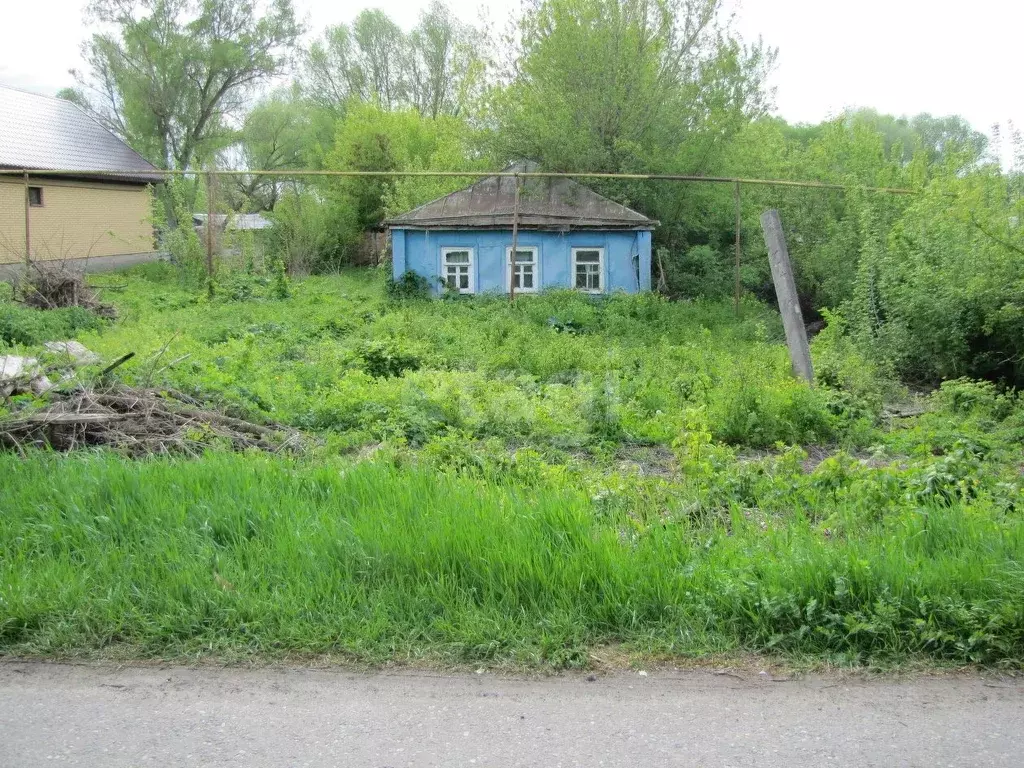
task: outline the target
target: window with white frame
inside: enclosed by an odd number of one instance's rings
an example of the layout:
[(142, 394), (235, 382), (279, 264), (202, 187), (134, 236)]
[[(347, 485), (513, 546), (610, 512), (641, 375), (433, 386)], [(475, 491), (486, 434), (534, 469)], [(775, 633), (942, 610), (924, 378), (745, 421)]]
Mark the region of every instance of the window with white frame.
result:
[(592, 293), (599, 293), (604, 291), (604, 248), (572, 248), (572, 285), (576, 289)]
[(537, 292), (539, 280), (538, 269), (538, 249), (534, 247), (517, 247), (514, 268), (512, 257), (512, 249), (510, 245), (506, 250), (507, 259), (506, 264), (507, 273), (514, 282), (515, 292)]
[(474, 292), (473, 248), (442, 248), (442, 279), (449, 290), (464, 294), (470, 294)]

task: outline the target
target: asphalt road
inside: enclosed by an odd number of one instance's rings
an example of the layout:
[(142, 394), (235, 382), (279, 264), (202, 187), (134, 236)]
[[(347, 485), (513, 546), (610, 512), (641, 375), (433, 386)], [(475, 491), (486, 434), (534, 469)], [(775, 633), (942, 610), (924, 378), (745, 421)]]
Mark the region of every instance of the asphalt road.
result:
[(786, 681), (753, 670), (727, 675), (710, 672), (622, 672), (589, 680), (587, 675), (534, 678), (404, 672), (368, 674), (334, 670), (83, 666), (0, 661), (0, 765), (10, 768), (62, 765), (91, 766), (374, 766), (786, 766), (1021, 766), (1024, 760), (1024, 680), (996, 677), (944, 676), (899, 681), (825, 676)]

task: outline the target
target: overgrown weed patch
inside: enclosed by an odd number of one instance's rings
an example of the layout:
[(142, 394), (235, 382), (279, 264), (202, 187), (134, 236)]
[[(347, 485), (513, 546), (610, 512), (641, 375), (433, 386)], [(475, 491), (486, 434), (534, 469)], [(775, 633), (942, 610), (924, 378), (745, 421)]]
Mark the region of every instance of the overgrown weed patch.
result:
[(1024, 529), (1020, 521), (1022, 412), (1015, 395), (969, 381), (951, 382), (926, 399), (925, 414), (907, 419), (880, 418), (882, 403), (899, 391), (835, 338), (823, 333), (813, 347), (830, 379), (811, 390), (790, 378), (775, 315), (748, 303), (739, 322), (728, 305), (666, 302), (653, 296), (589, 299), (565, 292), (528, 298), (511, 305), (498, 297), (438, 302), (387, 298), (376, 275), (355, 273), (293, 282), (285, 299), (258, 289), (241, 297), (198, 298), (156, 275), (126, 278), (117, 324), (76, 332), (85, 345), (108, 356), (136, 350), (138, 361), (123, 366), (129, 383), (156, 377), (148, 359), (169, 342), (166, 359), (186, 358), (152, 382), (195, 394), (243, 416), (309, 430), (324, 440), (303, 458), (224, 454), (133, 461), (107, 453), (0, 455), (0, 649), (7, 653), (90, 654), (125, 646), (153, 656), (326, 653), (372, 662), (425, 657), (468, 663), (586, 666), (594, 646), (611, 644), (654, 656), (763, 651), (852, 665), (931, 661), (1019, 666), (1024, 648)]

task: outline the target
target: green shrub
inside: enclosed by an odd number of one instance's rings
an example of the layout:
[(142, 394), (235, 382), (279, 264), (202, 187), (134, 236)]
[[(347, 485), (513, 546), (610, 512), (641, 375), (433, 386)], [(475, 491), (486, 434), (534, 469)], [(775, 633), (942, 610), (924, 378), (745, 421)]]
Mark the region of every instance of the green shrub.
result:
[(217, 298), (232, 301), (246, 301), (254, 298), (256, 286), (253, 279), (247, 273), (236, 271), (228, 274), (216, 284), (215, 294)]
[(106, 324), (103, 320), (88, 310), (80, 307), (74, 307), (43, 310), (24, 307), (5, 302), (0, 304), (0, 345), (36, 345), (46, 341), (67, 339), (84, 330), (98, 330)]
[(661, 249), (662, 262), (667, 264), (670, 292), (675, 297), (692, 299), (701, 298), (715, 300), (729, 296), (732, 291), (732, 271), (723, 255), (709, 244), (690, 247), (681, 257), (671, 258), (665, 249)]
[(856, 344), (848, 329), (847, 319), (841, 314), (824, 309), (822, 313), (826, 322), (825, 328), (813, 338), (811, 345), (815, 382), (836, 391), (842, 391), (874, 412), (879, 411), (883, 402), (904, 399), (905, 392), (886, 371), (885, 367), (867, 357), (864, 350)]
[(166, 218), (163, 207), (159, 203), (155, 205), (155, 225), (163, 232), (162, 246), (168, 253), (182, 283), (194, 287), (202, 284), (207, 280), (206, 269), (206, 249), (193, 225), (191, 201), (194, 195), (187, 180), (168, 180), (164, 187), (163, 194), (175, 217), (176, 225), (171, 227)]
[(397, 280), (389, 273), (385, 283), (385, 295), (392, 300), (402, 300), (423, 299), (430, 295), (430, 283), (426, 278), (408, 269)]
[(873, 221), (878, 203), (863, 202), (861, 213), (868, 235), (863, 240), (853, 298), (843, 307), (856, 339), (872, 358), (889, 364), (903, 379), (935, 385), (944, 379), (966, 377), (998, 381), (1014, 385), (1024, 383), (1024, 229), (1007, 226), (1018, 211), (1020, 195), (1013, 187), (1014, 182), (990, 168), (976, 174), (943, 176), (932, 181), (921, 195), (915, 196), (886, 236)]
[(362, 344), (356, 352), (362, 360), (364, 370), (371, 376), (375, 378), (385, 378), (402, 376), (405, 372), (419, 370), (421, 363), (420, 358), (416, 355), (403, 350), (396, 344), (390, 341), (369, 341)]
[(789, 385), (769, 388), (760, 387), (745, 377), (740, 377), (735, 382), (725, 385), (712, 401), (711, 412), (711, 429), (715, 438), (729, 444), (756, 447), (770, 447), (777, 443), (792, 444), (827, 442), (834, 440), (838, 434), (839, 420), (830, 412), (827, 394), (796, 381)]
[(589, 431), (596, 439), (615, 441), (622, 439), (624, 435), (618, 410), (618, 398), (616, 383), (611, 375), (595, 380), (590, 387), (590, 396), (584, 406), (584, 416)]
[(343, 207), (332, 206), (319, 194), (308, 188), (300, 192), (288, 191), (278, 202), (269, 216), (275, 224), (268, 232), (267, 245), (270, 252), (278, 255), (285, 263), (286, 269), (293, 274), (321, 273), (334, 271), (343, 265), (347, 241), (351, 227), (352, 212)]
[(279, 257), (274, 257), (271, 262), (271, 270), (272, 278), (270, 294), (272, 298), (279, 300), (283, 300), (288, 298), (290, 294), (289, 282), (284, 261)]
[(953, 414), (965, 415), (974, 414), (986, 416), (998, 420), (1005, 419), (1014, 410), (1016, 398), (1012, 393), (1003, 392), (992, 382), (961, 378), (942, 382), (932, 398), (938, 406)]

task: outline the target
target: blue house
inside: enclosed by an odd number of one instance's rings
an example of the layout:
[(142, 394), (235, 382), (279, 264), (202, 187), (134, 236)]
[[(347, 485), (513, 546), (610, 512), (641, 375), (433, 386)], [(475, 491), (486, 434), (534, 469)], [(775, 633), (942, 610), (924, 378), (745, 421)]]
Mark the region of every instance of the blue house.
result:
[[(492, 176), (384, 222), (391, 230), (394, 278), (398, 279), (409, 270), (426, 278), (437, 294), (445, 289), (465, 294), (509, 291), (513, 278), (516, 295), (552, 288), (572, 288), (596, 294), (620, 291), (634, 293), (651, 289), (651, 233), (657, 222), (602, 196), (568, 178), (523, 178), (521, 184), (515, 264), (512, 270), (512, 232), (516, 179), (510, 176)], [(533, 163), (517, 163), (506, 170), (510, 173), (536, 171)]]

